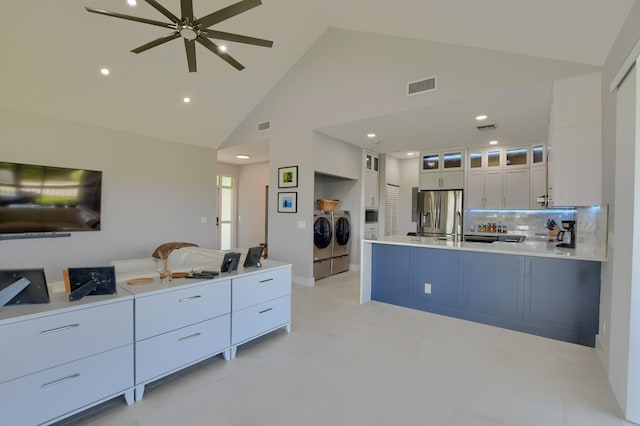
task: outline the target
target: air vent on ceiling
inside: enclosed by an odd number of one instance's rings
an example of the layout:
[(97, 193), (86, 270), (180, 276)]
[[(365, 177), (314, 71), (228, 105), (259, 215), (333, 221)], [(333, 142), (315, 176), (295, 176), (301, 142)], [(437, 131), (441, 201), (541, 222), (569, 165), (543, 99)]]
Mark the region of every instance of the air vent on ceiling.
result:
[(436, 76), (429, 78), (411, 82), (407, 83), (407, 96), (410, 96), (437, 90), (436, 83)]
[(270, 130), (271, 126), (271, 122), (270, 121), (266, 121), (264, 122), (258, 123), (257, 127), (257, 131), (260, 132)]
[(494, 123), (492, 124), (485, 125), (479, 126), (477, 126), (477, 129), (481, 131), (493, 130), (497, 129), (498, 125)]

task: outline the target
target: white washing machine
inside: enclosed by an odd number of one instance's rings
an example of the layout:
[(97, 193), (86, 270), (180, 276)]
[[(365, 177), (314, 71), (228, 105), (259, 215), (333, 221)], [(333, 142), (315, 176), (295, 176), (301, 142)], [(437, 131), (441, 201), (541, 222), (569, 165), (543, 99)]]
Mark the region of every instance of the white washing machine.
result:
[(333, 236), (332, 264), (331, 269), (331, 274), (335, 274), (347, 271), (349, 270), (351, 243), (351, 232), (350, 213), (347, 211), (342, 211), (338, 210), (332, 212)]
[(333, 245), (333, 238), (334, 234), (333, 229), (332, 216), (330, 211), (316, 210), (314, 213), (314, 277), (317, 280), (331, 275), (331, 261)]

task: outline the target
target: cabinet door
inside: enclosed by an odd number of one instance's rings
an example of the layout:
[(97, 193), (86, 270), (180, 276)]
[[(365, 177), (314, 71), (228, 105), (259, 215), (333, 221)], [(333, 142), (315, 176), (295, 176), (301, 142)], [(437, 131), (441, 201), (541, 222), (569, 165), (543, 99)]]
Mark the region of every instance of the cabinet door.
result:
[(365, 172), (365, 208), (377, 208), (379, 205), (379, 198), (378, 194), (379, 190), (378, 175), (377, 173), (369, 172)]
[(464, 252), (464, 287), (467, 297), (467, 301), (470, 310), (494, 316), (515, 319), (521, 319), (522, 311), (522, 298), (524, 290), (524, 260), (521, 256), (483, 253)]
[(581, 331), (591, 335), (591, 340), (598, 331), (598, 326), (600, 295), (600, 263), (583, 261), (560, 259), (548, 259), (540, 257), (533, 257), (528, 259), (528, 265), (530, 280), (527, 292), (525, 311), (527, 321), (547, 326), (568, 330)]
[(479, 172), (470, 172), (468, 175), (468, 181), (467, 190), (465, 194), (466, 202), (466, 209), (480, 209), (484, 208), (485, 190), (485, 173), (481, 171)]
[(426, 172), (420, 174), (420, 190), (437, 190), (441, 189), (441, 173)]
[(546, 168), (544, 167), (533, 167), (531, 171), (531, 190), (529, 208), (534, 209), (543, 209), (546, 207), (545, 203), (539, 203), (537, 198), (546, 198), (547, 183)]
[(449, 172), (444, 172), (441, 174), (440, 189), (464, 189), (464, 171), (451, 171)]
[(486, 171), (484, 184), (485, 186), (485, 204), (484, 208), (489, 209), (501, 209), (503, 201), (503, 182), (502, 171), (497, 170)]
[(402, 303), (411, 293), (411, 287), (412, 267), (411, 256), (413, 248), (405, 246), (401, 246), (381, 244), (373, 244), (372, 253), (372, 300), (393, 303)]
[(462, 151), (455, 151), (453, 152), (445, 152), (442, 156), (442, 170), (459, 170), (463, 169), (463, 155)]
[(507, 209), (528, 209), (530, 202), (530, 169), (518, 169), (516, 170), (508, 170), (504, 171), (504, 184), (503, 191), (504, 201), (503, 206)]
[(462, 264), (462, 251), (419, 248), (415, 249), (417, 264), (417, 295), (421, 303), (429, 305), (444, 303), (456, 305), (458, 303)]

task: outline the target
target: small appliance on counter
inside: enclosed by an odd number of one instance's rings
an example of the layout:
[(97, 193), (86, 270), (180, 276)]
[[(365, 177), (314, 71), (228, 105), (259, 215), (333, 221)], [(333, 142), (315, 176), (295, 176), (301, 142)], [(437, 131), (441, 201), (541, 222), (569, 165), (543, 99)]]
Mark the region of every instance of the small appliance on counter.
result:
[(576, 221), (571, 220), (567, 221), (562, 221), (562, 230), (558, 232), (556, 239), (561, 242), (558, 244), (556, 244), (556, 247), (571, 248), (575, 248), (576, 244), (576, 234), (575, 230), (576, 226)]

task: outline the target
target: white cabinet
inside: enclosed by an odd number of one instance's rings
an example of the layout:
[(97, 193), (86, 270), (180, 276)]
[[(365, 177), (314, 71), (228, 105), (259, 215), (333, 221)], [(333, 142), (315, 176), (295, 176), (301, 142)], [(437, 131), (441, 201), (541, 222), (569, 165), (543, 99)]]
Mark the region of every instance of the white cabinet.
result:
[(365, 223), (364, 230), (364, 239), (377, 239), (379, 236), (379, 227), (378, 223)]
[(2, 361), (0, 365), (0, 410), (3, 424), (20, 425), (48, 424), (120, 395), (124, 395), (128, 404), (133, 402), (134, 368), (133, 297), (123, 291), (121, 295), (88, 296), (77, 302), (69, 302), (67, 293), (51, 293), (51, 303), (40, 305), (18, 305), (3, 308), (0, 312), (0, 340), (2, 344)]
[(290, 333), (291, 317), (291, 265), (269, 270), (233, 279), (232, 286), (232, 317), (231, 340), (231, 358), (235, 357), (237, 347), (242, 344), (282, 327)]
[(379, 170), (380, 164), (378, 155), (371, 152), (365, 152), (364, 157), (364, 183), (363, 187), (364, 195), (364, 204), (365, 208), (376, 209), (379, 207)]
[(528, 209), (530, 205), (530, 169), (517, 169), (513, 170), (505, 170), (503, 177), (503, 209)]
[(539, 191), (542, 183), (542, 191), (540, 195), (546, 192), (546, 164), (544, 152), (544, 143), (525, 146), (479, 148), (468, 148), (467, 165), (468, 171), (465, 191), (466, 205), (468, 209), (528, 209), (537, 207), (536, 198), (532, 196), (532, 172), (536, 169), (535, 192)]
[(501, 170), (479, 171), (469, 172), (467, 188), (465, 194), (467, 209), (498, 209), (502, 208), (503, 198), (503, 174)]
[(365, 172), (364, 188), (365, 196), (365, 208), (379, 208), (379, 174), (374, 172), (366, 171)]
[(549, 206), (581, 206), (600, 205), (602, 201), (602, 121), (601, 72), (554, 81), (551, 115), (548, 185)]
[(465, 149), (454, 149), (446, 151), (422, 154), (422, 160), (420, 164), (420, 177), (419, 190), (425, 190), (454, 189), (462, 189), (464, 186), (464, 163)]
[(197, 281), (186, 279), (172, 280), (171, 287), (158, 283), (151, 284), (147, 287), (134, 287), (130, 290), (135, 292), (135, 320), (136, 340), (135, 363), (135, 398), (138, 402), (143, 397), (145, 385), (149, 383), (209, 357), (226, 352), (224, 357), (229, 358), (231, 319), (231, 279), (222, 279)]

